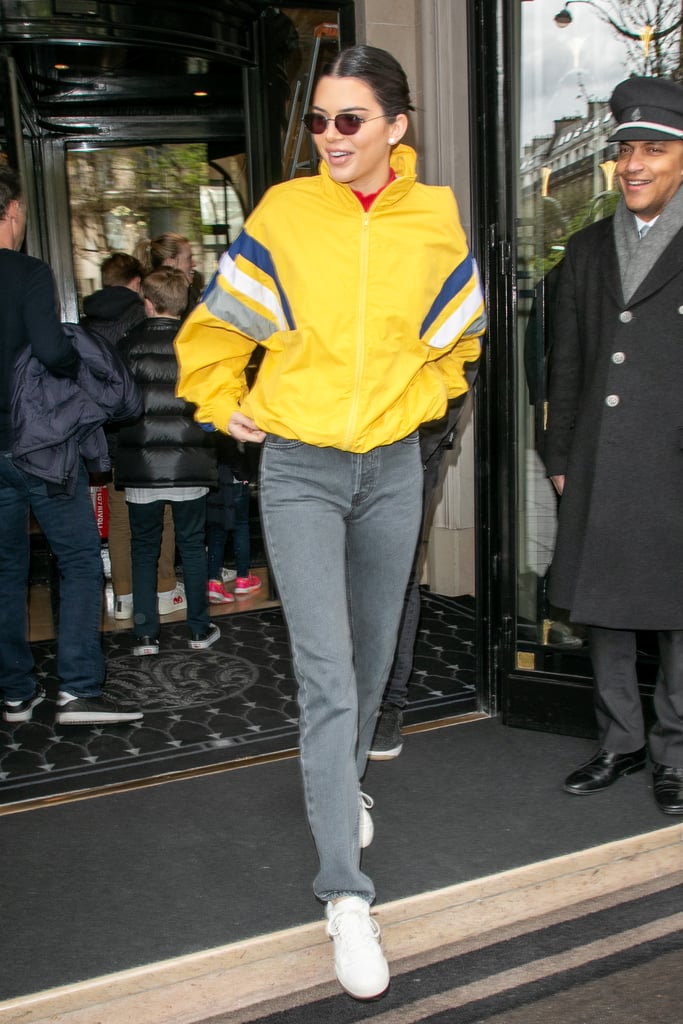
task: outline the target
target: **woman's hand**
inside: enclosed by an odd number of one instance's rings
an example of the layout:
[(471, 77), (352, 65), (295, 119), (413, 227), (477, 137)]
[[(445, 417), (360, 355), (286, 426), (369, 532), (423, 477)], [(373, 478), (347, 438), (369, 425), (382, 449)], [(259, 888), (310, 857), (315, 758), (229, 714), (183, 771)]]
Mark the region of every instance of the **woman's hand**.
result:
[(563, 493), (565, 485), (565, 475), (558, 475), (554, 476), (551, 476), (550, 479), (558, 494), (561, 496)]
[(239, 412), (236, 412), (232, 414), (228, 423), (228, 430), (230, 435), (239, 441), (261, 443), (265, 440), (266, 434), (264, 431), (260, 430), (252, 419)]

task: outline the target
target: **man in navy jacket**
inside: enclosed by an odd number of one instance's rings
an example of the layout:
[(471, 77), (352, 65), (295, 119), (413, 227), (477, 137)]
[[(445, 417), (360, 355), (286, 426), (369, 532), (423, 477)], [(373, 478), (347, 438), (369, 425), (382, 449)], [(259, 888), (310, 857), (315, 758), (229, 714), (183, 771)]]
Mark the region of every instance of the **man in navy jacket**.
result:
[(25, 235), (26, 211), (18, 174), (7, 166), (0, 166), (0, 277), (3, 282), (3, 302), (0, 307), (0, 593), (0, 692), (5, 722), (16, 723), (30, 721), (34, 708), (46, 697), (43, 687), (36, 681), (27, 628), (27, 594), (29, 567), (28, 513), (31, 509), (57, 560), (60, 577), (60, 603), (57, 668), (59, 679), (56, 720), (61, 725), (129, 722), (143, 717), (138, 711), (125, 710), (103, 692), (105, 669), (100, 634), (103, 575), (99, 535), (90, 498), (88, 472), (80, 457), (75, 485), (67, 489), (20, 469), (11, 456), (15, 438), (12, 408), (15, 368), (19, 355), (28, 349), (53, 375), (77, 381), (81, 360), (58, 319), (55, 289), (48, 265), (19, 251)]

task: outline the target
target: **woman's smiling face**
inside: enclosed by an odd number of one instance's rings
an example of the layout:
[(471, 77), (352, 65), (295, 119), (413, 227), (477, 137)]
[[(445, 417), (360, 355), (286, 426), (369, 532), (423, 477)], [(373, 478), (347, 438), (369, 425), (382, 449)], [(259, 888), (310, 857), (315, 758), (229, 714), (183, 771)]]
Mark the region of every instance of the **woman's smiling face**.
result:
[[(358, 78), (324, 76), (319, 80), (314, 93), (311, 111), (328, 119), (326, 129), (322, 134), (313, 136), (318, 152), (327, 165), (333, 179), (365, 195), (370, 195), (382, 188), (389, 181), (391, 148), (403, 135), (407, 127), (406, 114), (399, 114), (391, 121), (387, 118), (372, 89)], [(355, 135), (343, 135), (337, 130), (333, 118), (340, 113), (356, 114), (365, 121)]]

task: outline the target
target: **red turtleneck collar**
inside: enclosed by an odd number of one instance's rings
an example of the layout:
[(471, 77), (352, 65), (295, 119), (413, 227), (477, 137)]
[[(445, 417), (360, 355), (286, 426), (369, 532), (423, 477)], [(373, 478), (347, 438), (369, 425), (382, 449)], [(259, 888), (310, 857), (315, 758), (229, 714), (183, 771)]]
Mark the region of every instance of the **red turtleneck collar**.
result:
[(386, 184), (376, 191), (374, 193), (366, 195), (352, 189), (353, 192), (360, 202), (364, 210), (367, 212), (370, 208), (375, 200), (379, 195), (392, 181), (396, 179), (396, 174), (393, 168), (390, 168), (390, 175)]

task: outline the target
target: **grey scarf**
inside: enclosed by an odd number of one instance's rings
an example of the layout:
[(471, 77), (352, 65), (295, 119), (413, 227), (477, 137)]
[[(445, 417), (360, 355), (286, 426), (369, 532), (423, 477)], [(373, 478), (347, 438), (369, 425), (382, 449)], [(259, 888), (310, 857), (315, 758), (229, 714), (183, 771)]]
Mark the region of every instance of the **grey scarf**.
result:
[(683, 187), (679, 187), (675, 195), (667, 204), (657, 221), (643, 239), (639, 239), (634, 214), (628, 210), (622, 196), (619, 201), (613, 220), (615, 243), (618, 257), (624, 301), (628, 303), (670, 243), (683, 227)]

